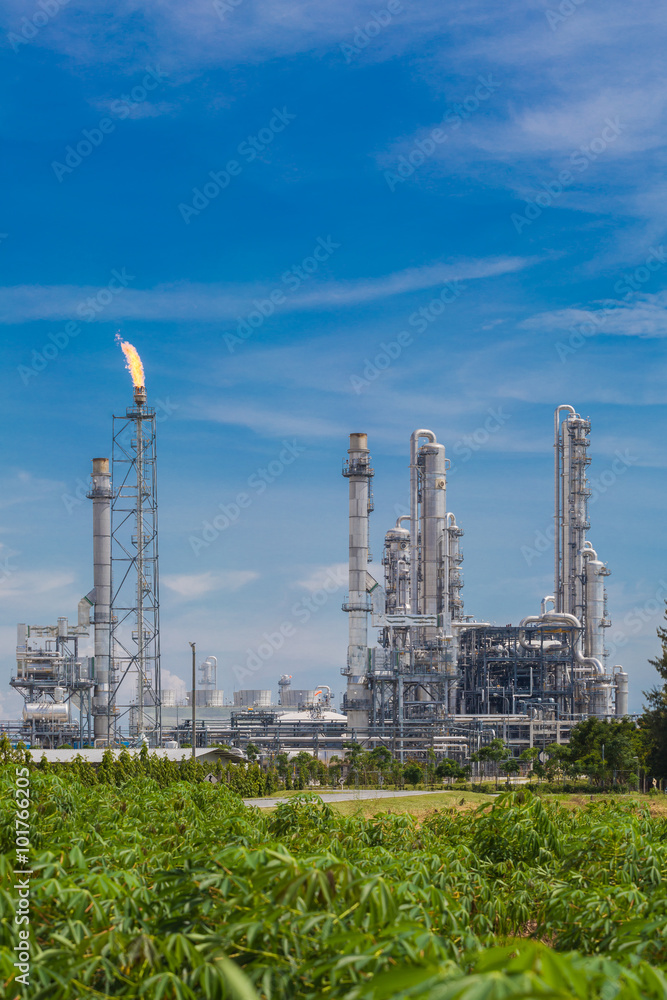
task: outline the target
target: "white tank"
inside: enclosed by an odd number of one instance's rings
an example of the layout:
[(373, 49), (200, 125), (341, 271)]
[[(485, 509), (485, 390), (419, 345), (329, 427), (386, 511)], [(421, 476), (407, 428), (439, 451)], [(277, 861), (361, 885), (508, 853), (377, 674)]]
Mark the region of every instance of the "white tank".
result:
[(63, 703), (41, 702), (31, 703), (25, 702), (23, 709), (23, 717), (24, 721), (46, 721), (56, 723), (67, 723), (69, 719), (68, 705)]
[(201, 689), (196, 691), (196, 705), (203, 707), (222, 707), (224, 704), (224, 692), (221, 690)]
[(272, 694), (270, 690), (249, 690), (234, 691), (234, 706), (244, 708), (267, 708), (271, 706), (272, 702)]
[(617, 671), (615, 676), (616, 688), (616, 703), (615, 708), (616, 716), (622, 718), (628, 714), (628, 674), (619, 666), (615, 666), (613, 670)]
[(586, 558), (585, 597), (586, 618), (585, 625), (585, 655), (597, 658), (602, 662), (604, 658), (604, 635), (601, 623), (605, 616), (604, 581), (604, 564), (596, 559)]
[(282, 696), (281, 705), (285, 706), (296, 707), (300, 705), (311, 706), (316, 703), (316, 690), (288, 688), (283, 691)]

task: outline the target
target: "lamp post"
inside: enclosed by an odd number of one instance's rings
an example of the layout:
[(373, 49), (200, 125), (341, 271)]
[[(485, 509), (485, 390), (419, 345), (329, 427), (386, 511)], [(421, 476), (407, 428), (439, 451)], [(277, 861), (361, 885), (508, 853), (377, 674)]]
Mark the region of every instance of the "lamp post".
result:
[(195, 689), (196, 685), (196, 645), (193, 641), (189, 643), (192, 650), (192, 688), (191, 692), (192, 704), (192, 758), (195, 759), (196, 755), (195, 751), (196, 749), (196, 693)]

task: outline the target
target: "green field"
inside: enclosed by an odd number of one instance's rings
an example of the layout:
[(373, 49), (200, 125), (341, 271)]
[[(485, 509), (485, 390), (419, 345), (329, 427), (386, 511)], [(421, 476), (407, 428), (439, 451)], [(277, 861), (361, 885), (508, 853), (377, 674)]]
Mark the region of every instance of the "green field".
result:
[(54, 1000), (109, 997), (335, 1000), (503, 1000), (507, 997), (624, 999), (667, 998), (667, 822), (636, 801), (610, 798), (563, 804), (519, 790), (497, 798), (457, 793), (329, 806), (312, 796), (290, 796), (272, 812), (246, 807), (226, 786), (179, 781), (162, 788), (154, 778), (135, 776), (118, 784), (82, 785), (74, 775), (31, 771), (32, 878), (31, 885), (32, 970), (29, 990), (13, 987), (16, 936), (14, 881), (13, 767), (2, 772), (2, 977), (7, 995)]

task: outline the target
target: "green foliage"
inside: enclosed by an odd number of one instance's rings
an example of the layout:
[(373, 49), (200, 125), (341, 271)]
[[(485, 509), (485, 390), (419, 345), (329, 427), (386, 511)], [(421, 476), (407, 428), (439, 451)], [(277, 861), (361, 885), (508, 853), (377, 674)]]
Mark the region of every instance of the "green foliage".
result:
[[(638, 745), (638, 755), (645, 770), (649, 776), (662, 779), (667, 778), (667, 682), (660, 687), (655, 687), (644, 693), (647, 703), (639, 722)], [(660, 656), (648, 661), (656, 670), (663, 681), (667, 681), (667, 629), (664, 625), (658, 628), (657, 633), (661, 648)], [(667, 625), (667, 609), (664, 619)]]
[[(215, 767), (223, 781), (210, 786), (192, 760), (175, 766), (146, 754), (115, 761), (107, 756), (92, 785), (79, 764), (57, 772), (31, 766), (32, 968), (30, 996), (36, 1000), (109, 997), (179, 1000), (499, 1000), (536, 997), (589, 1000), (663, 1000), (667, 993), (667, 838), (665, 823), (635, 804), (601, 795), (575, 813), (524, 788), (494, 798), (473, 813), (446, 809), (430, 813), (420, 825), (411, 815), (386, 813), (369, 820), (343, 816), (311, 793), (287, 798), (273, 813), (245, 807), (233, 786), (256, 787), (267, 780), (257, 765)], [(1, 901), (0, 972), (8, 996), (14, 974), (13, 805), (14, 760), (8, 753), (0, 772)]]

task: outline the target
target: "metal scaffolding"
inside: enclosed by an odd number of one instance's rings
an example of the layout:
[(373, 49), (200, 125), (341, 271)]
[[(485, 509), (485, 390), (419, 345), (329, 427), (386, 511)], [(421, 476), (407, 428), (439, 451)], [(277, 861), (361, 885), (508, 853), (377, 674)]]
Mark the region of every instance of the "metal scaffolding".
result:
[[(161, 737), (161, 694), (160, 659), (156, 429), (155, 409), (146, 406), (145, 390), (135, 388), (135, 405), (127, 409), (124, 416), (113, 418), (112, 471), (112, 616), (111, 639), (112, 656), (111, 701), (120, 707), (117, 722), (128, 712), (130, 735), (150, 734), (152, 742), (159, 744)], [(136, 682), (136, 701), (122, 706), (118, 693), (123, 681), (132, 674)]]

